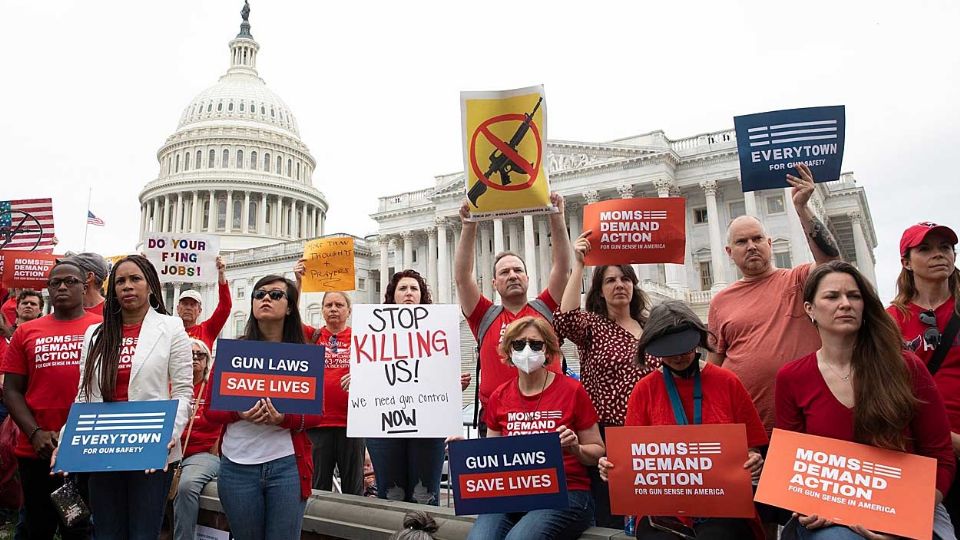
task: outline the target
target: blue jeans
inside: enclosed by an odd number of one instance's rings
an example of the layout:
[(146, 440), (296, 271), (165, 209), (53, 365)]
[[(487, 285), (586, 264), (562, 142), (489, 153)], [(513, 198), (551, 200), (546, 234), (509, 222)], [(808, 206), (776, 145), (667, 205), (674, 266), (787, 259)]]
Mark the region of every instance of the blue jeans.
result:
[(234, 463), (224, 456), (221, 461), (218, 483), (219, 497), (230, 526), (231, 533), (236, 540), (299, 540), (306, 501), (301, 499), (300, 478), (295, 457), (291, 455), (257, 465), (245, 465)]
[(366, 445), (374, 468), (378, 498), (438, 506), (438, 498), (445, 448), (444, 438), (413, 438), (407, 439), (385, 438), (367, 438)]
[(103, 472), (90, 474), (88, 485), (91, 511), (95, 525), (95, 539), (100, 540), (156, 540), (161, 531), (165, 506), (173, 472), (173, 463), (167, 472), (160, 471), (150, 474), (139, 471)]
[(594, 524), (594, 504), (590, 492), (578, 490), (568, 492), (569, 508), (564, 510), (537, 510), (526, 512), (499, 514), (485, 514), (478, 517), (468, 536), (468, 540), (517, 540), (540, 539), (552, 540), (577, 539), (588, 528)]
[[(795, 534), (796, 540), (859, 540), (863, 537), (847, 527), (837, 525), (813, 530), (808, 530), (796, 523)], [(956, 539), (948, 512), (941, 502), (934, 509), (933, 539), (938, 540), (952, 540)]]
[(217, 476), (220, 466), (220, 461), (219, 457), (208, 452), (200, 452), (184, 459), (182, 463), (182, 471), (176, 497), (173, 503), (174, 513), (174, 540), (195, 540), (197, 519), (199, 510), (199, 496), (205, 485)]

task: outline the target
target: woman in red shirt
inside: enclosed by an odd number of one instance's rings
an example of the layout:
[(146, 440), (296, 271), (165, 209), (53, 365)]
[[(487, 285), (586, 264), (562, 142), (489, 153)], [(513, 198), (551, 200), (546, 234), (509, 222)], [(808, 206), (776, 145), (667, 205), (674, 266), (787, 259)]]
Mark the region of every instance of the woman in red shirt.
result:
[[(639, 286), (636, 274), (631, 265), (602, 265), (594, 268), (591, 285), (585, 299), (585, 309), (580, 309), (580, 294), (584, 271), (584, 258), (591, 248), (589, 238), (593, 231), (588, 230), (578, 237), (574, 245), (575, 260), (564, 292), (559, 311), (555, 314), (553, 323), (559, 337), (569, 339), (577, 345), (580, 360), (581, 382), (598, 411), (600, 434), (605, 441), (605, 428), (611, 426), (623, 426), (627, 415), (627, 403), (631, 392), (638, 381), (659, 366), (654, 357), (647, 357), (647, 361), (639, 364), (635, 362), (637, 346), (647, 320), (647, 311), (650, 305), (649, 299)], [(623, 516), (611, 516), (609, 490), (594, 468), (590, 468), (591, 488), (596, 506), (597, 526), (619, 528), (623, 523)]]
[[(900, 332), (892, 318), (888, 316), (872, 286), (852, 265), (838, 260), (816, 267), (810, 274), (803, 291), (806, 311), (817, 327), (823, 346), (816, 352), (786, 364), (778, 373), (776, 384), (776, 412), (778, 428), (927, 456), (937, 460), (936, 507), (929, 509), (934, 515), (934, 531), (939, 539), (955, 538), (950, 518), (941, 502), (953, 479), (955, 464), (951, 445), (949, 424), (941, 397), (928, 371), (914, 354), (901, 349)], [(835, 526), (821, 516), (798, 516), (797, 535), (802, 539), (884, 538), (860, 526), (847, 527)]]
[[(756, 449), (768, 443), (764, 427), (749, 395), (737, 377), (728, 371), (702, 360), (697, 348), (712, 351), (710, 331), (685, 303), (670, 300), (657, 306), (651, 312), (637, 351), (637, 362), (644, 362), (648, 355), (656, 357), (662, 362), (661, 369), (640, 380), (631, 394), (627, 409), (626, 426), (641, 426), (701, 424), (745, 424), (749, 448), (744, 465), (755, 481), (759, 478), (764, 460)], [(695, 530), (697, 538), (707, 540), (734, 540), (752, 537), (763, 538), (758, 520), (715, 518), (684, 518), (685, 523)], [(676, 538), (669, 533), (655, 529), (650, 518), (638, 520), (636, 530), (637, 538), (650, 540)], [(599, 463), (600, 474), (606, 481), (609, 470), (615, 466), (604, 456)]]
[[(539, 317), (523, 317), (507, 326), (498, 349), (504, 361), (517, 367), (518, 378), (504, 383), (491, 394), (485, 409), (485, 420), (488, 427), (487, 437), (493, 437), (552, 432), (558, 432), (564, 453), (564, 466), (567, 482), (569, 505), (565, 510), (545, 510), (500, 514), (479, 515), (467, 538), (474, 540), (493, 540), (506, 538), (557, 539), (576, 538), (594, 522), (594, 507), (587, 467), (594, 466), (605, 451), (598, 427), (596, 411), (579, 381), (544, 369), (546, 362), (555, 361), (560, 357), (559, 342), (550, 323)], [(509, 415), (536, 414), (541, 418), (547, 418), (547, 426), (530, 429), (522, 422), (508, 422)]]

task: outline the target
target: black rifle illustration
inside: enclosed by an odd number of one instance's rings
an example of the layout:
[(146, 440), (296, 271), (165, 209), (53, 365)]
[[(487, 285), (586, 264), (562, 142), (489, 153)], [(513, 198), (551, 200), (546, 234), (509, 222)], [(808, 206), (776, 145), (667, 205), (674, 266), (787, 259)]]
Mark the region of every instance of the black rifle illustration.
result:
[[(505, 186), (511, 184), (510, 173), (515, 172), (527, 173), (525, 170), (497, 148), (489, 155), (490, 165), (483, 177), (487, 180), (495, 173), (499, 174), (501, 183)], [(540, 97), (530, 114), (524, 113), (524, 119), (506, 146), (515, 151), (529, 130), (533, 117), (544, 99)], [(487, 185), (479, 179), (468, 192), (468, 199), (474, 207), (478, 206), (477, 202), (480, 196), (487, 191)]]

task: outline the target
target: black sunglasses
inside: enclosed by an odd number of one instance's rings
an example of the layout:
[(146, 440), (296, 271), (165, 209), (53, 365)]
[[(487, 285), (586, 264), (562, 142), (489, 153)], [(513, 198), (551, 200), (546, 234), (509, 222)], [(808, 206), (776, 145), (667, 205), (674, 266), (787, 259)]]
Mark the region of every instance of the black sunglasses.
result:
[(192, 351), (192, 354), (194, 359), (205, 358), (208, 356), (205, 352), (201, 351)]
[(518, 352), (523, 351), (525, 347), (529, 344), (531, 351), (538, 352), (544, 349), (545, 342), (541, 340), (525, 339), (516, 339), (511, 342), (511, 346), (513, 350)]
[(75, 277), (69, 277), (65, 278), (52, 278), (47, 281), (47, 287), (51, 289), (57, 289), (63, 284), (69, 287), (77, 286), (83, 283), (83, 281)]
[(928, 310), (920, 313), (919, 320), (925, 325), (929, 327), (924, 331), (923, 338), (925, 342), (934, 347), (938, 347), (941, 339), (941, 334), (938, 328), (936, 316), (934, 310)]
[(276, 289), (268, 291), (264, 289), (259, 289), (253, 293), (253, 298), (257, 300), (261, 300), (268, 296), (269, 296), (271, 300), (278, 301), (286, 296), (286, 292), (282, 290)]

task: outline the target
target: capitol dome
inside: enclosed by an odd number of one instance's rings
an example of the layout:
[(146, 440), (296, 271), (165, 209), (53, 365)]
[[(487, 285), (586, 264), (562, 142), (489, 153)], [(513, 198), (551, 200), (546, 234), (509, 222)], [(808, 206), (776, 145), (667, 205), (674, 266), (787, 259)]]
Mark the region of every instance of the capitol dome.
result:
[(159, 173), (141, 192), (141, 241), (148, 232), (218, 234), (221, 238), (221, 251), (231, 251), (323, 235), (328, 204), (322, 193), (312, 186), (312, 176), (316, 163), (300, 136), (297, 121), (290, 109), (260, 78), (256, 66), (259, 45), (250, 33), (249, 6), (244, 5), (240, 33), (229, 43), (230, 67), (217, 83), (199, 93), (183, 111), (176, 130), (158, 151)]

